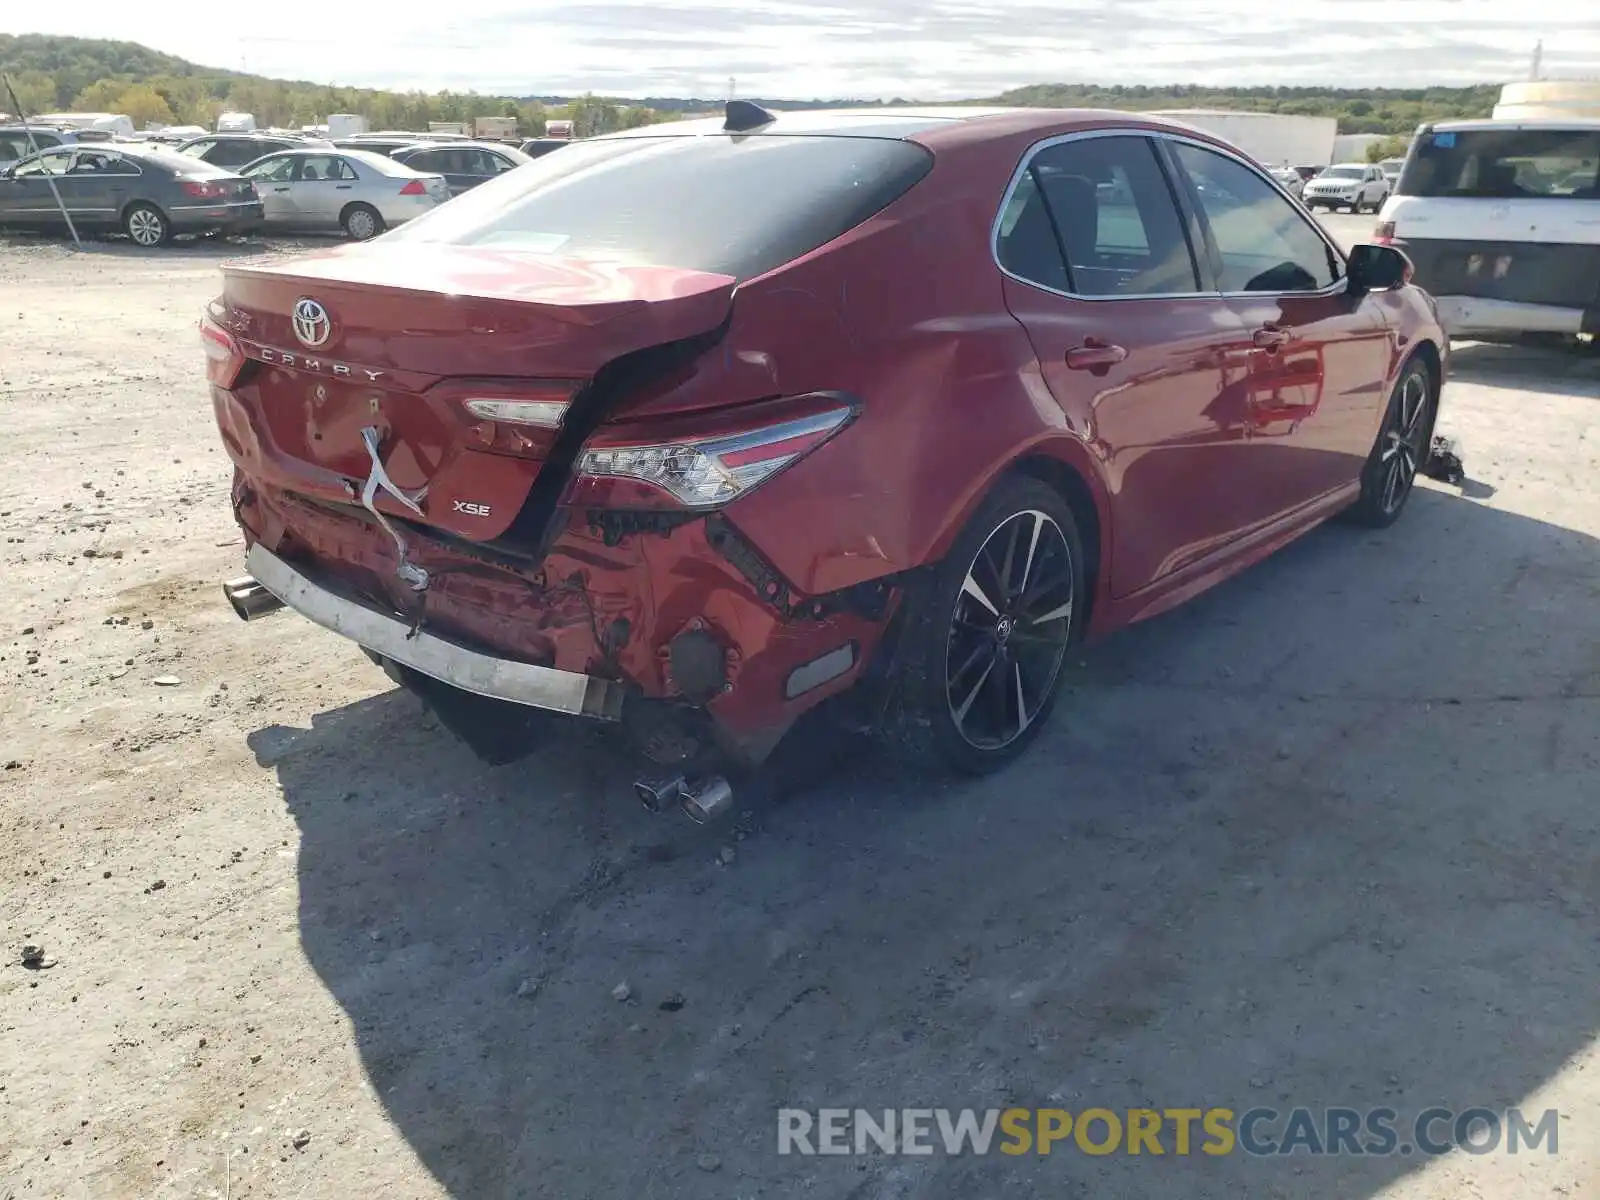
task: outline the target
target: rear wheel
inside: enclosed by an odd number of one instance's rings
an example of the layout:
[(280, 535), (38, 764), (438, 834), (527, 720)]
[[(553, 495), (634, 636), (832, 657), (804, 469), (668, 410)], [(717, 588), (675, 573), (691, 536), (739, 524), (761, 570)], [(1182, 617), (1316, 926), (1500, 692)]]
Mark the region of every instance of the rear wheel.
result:
[(132, 242), (141, 248), (148, 249), (157, 247), (168, 241), (171, 235), (170, 222), (158, 207), (144, 203), (138, 203), (129, 207), (124, 214), (123, 221), (124, 230)]
[(344, 211), (341, 217), (341, 223), (346, 234), (350, 239), (360, 241), (369, 240), (383, 231), (386, 225), (377, 210), (366, 204), (350, 204)]
[(921, 762), (933, 757), (964, 773), (979, 774), (997, 769), (1020, 755), (1039, 733), (1054, 705), (1068, 648), (1077, 640), (1086, 611), (1084, 564), (1079, 533), (1071, 509), (1059, 493), (1040, 480), (1020, 477), (1004, 480), (980, 507), (938, 569), (906, 636), (904, 710), (895, 735), (906, 757)]
[(1407, 364), (1395, 386), (1379, 435), (1361, 477), (1361, 495), (1348, 514), (1356, 522), (1375, 528), (1387, 527), (1398, 519), (1414, 487), (1416, 475), (1428, 463), (1436, 408), (1430, 372), (1425, 364), (1415, 359)]

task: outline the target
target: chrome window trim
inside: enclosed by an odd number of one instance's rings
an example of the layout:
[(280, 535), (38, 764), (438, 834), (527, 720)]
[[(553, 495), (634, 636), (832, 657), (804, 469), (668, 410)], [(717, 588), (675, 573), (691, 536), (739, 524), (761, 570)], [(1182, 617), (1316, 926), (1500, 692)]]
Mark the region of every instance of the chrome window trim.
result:
[[(1128, 302), (1160, 300), (1235, 298), (1312, 297), (1339, 294), (1347, 288), (1348, 258), (1317, 222), (1300, 211), (1301, 207), (1283, 185), (1238, 153), (1216, 144), (1167, 130), (1117, 127), (1077, 131), (1050, 136), (1030, 145), (1012, 174), (991, 225), (989, 242), (992, 260), (1003, 276), (1043, 292), (1085, 302)], [(1016, 190), (1038, 154), (1053, 147), (1073, 142), (1106, 137), (1129, 137), (1155, 139), (1190, 145), (1231, 160), (1260, 177), (1287, 202), (1298, 218), (1307, 223), (1345, 269), (1338, 280), (1316, 291), (1252, 291), (1234, 292), (1207, 290), (1127, 295), (1086, 295), (1057, 289), (1011, 272), (1000, 262), (998, 241), (1004, 216)], [(1181, 228), (1185, 225), (1182, 211), (1174, 208)], [(1167, 173), (1166, 163), (1159, 163), (1160, 170)]]

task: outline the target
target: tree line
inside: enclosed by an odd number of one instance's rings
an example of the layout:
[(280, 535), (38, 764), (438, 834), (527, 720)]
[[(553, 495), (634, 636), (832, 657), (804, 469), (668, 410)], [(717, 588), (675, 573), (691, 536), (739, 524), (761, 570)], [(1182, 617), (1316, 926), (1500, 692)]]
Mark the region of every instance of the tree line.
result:
[[(293, 127), (320, 122), (333, 112), (365, 115), (374, 128), (425, 129), (429, 121), (463, 121), (482, 116), (515, 116), (525, 137), (543, 134), (547, 119), (570, 118), (581, 137), (719, 108), (717, 101), (682, 100), (620, 101), (588, 95), (574, 99), (492, 96), (469, 92), (403, 92), (326, 86), (308, 82), (279, 80), (203, 66), (129, 42), (40, 35), (0, 35), (0, 69), (9, 75), (23, 107), (31, 113), (68, 110), (125, 113), (137, 124), (195, 124), (210, 128), (222, 111), (251, 111), (259, 124)], [(1337, 118), (1340, 133), (1409, 134), (1422, 122), (1490, 116), (1500, 86), (1396, 88), (1133, 86), (1039, 83), (977, 102), (1049, 107), (1097, 107), (1124, 110), (1206, 107)], [(818, 100), (801, 103), (765, 102), (776, 108), (813, 108), (836, 102)], [(910, 103), (896, 96), (889, 104)]]
[[(35, 35), (0, 35), (0, 64), (27, 115), (60, 111), (107, 112), (127, 115), (137, 125), (198, 125), (212, 129), (220, 112), (251, 112), (259, 125), (292, 128), (323, 122), (332, 112), (366, 116), (374, 129), (426, 129), (429, 122), (463, 121), (490, 116), (515, 117), (524, 136), (541, 136), (549, 119), (571, 119), (579, 137), (675, 119), (680, 115), (587, 95), (554, 106), (535, 99), (483, 95), (473, 92), (406, 92), (325, 86), (307, 82), (287, 81), (198, 66), (133, 43)], [(7, 96), (0, 95), (0, 111), (12, 107)]]

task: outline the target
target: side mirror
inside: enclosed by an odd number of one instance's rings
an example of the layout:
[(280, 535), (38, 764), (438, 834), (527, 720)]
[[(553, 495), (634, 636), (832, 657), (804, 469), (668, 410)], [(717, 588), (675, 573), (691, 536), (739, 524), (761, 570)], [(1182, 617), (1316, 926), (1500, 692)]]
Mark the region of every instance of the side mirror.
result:
[(1403, 252), (1391, 246), (1371, 244), (1358, 244), (1351, 251), (1348, 260), (1348, 279), (1351, 290), (1360, 293), (1389, 290), (1402, 286), (1409, 282), (1413, 273), (1412, 264)]

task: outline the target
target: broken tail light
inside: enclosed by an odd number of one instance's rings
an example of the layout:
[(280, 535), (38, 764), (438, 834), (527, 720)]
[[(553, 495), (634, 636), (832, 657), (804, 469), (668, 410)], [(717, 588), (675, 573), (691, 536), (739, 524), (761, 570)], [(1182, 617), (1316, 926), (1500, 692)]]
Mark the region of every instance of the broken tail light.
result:
[(784, 403), (784, 416), (751, 424), (746, 414), (745, 427), (701, 437), (629, 441), (616, 431), (593, 438), (581, 455), (564, 503), (575, 506), (710, 509), (739, 498), (812, 452), (836, 435), (855, 414), (855, 408), (836, 396), (803, 397)]
[(220, 323), (225, 317), (225, 311), (218, 301), (211, 301), (201, 319), (199, 329), (206, 358), (206, 372), (209, 383), (229, 390), (237, 380), (247, 361), (237, 342)]

